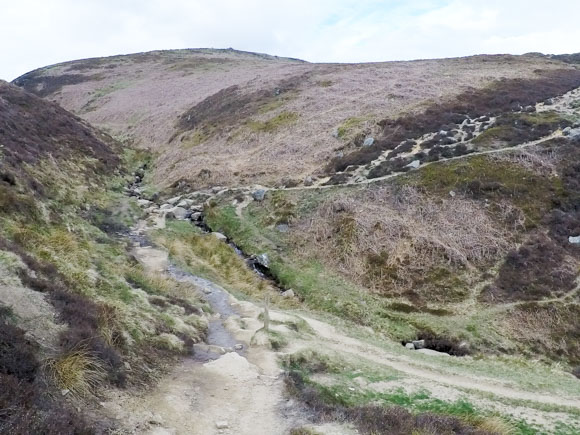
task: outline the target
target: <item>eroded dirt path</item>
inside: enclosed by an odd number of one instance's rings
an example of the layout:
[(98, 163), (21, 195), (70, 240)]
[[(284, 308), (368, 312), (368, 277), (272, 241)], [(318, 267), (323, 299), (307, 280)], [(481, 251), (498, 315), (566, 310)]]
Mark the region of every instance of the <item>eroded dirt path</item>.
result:
[[(251, 304), (237, 302), (222, 288), (215, 284), (187, 273), (170, 265), (167, 251), (150, 246), (135, 246), (133, 253), (146, 270), (156, 273), (162, 273), (181, 281), (187, 280), (195, 284), (210, 303), (215, 313), (210, 320), (209, 337), (213, 332), (215, 338), (210, 340), (210, 351), (204, 352), (202, 344), (200, 353), (206, 362), (201, 362), (199, 358), (187, 357), (172, 369), (152, 390), (144, 392), (118, 392), (102, 404), (121, 424), (129, 433), (150, 434), (243, 434), (266, 435), (286, 433), (300, 418), (289, 409), (285, 409), (284, 384), (281, 371), (278, 366), (275, 353), (263, 347), (250, 347), (250, 340), (262, 325), (258, 318), (261, 309)], [(221, 347), (225, 344), (237, 345), (238, 349)], [(141, 232), (145, 229), (140, 226), (136, 231)]]

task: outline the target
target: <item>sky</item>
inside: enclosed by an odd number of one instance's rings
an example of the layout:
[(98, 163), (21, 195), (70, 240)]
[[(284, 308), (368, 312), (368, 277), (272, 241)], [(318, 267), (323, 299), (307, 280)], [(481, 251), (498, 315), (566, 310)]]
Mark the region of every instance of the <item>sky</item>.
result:
[(35, 68), (70, 60), (162, 49), (193, 48), (229, 48), (297, 58), (313, 62), (366, 62), (451, 57), (481, 54), (541, 52), (554, 54), (580, 52), (580, 25), (574, 22), (580, 15), (580, 0), (574, 0), (246, 0), (0, 0), (0, 79), (11, 80)]

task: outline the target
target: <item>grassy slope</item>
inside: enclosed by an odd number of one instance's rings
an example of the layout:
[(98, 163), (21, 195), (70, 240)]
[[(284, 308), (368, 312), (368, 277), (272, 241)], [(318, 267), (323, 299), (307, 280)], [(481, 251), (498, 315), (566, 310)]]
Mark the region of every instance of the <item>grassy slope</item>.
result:
[[(184, 350), (183, 343), (159, 340), (159, 333), (174, 334), (186, 341), (199, 341), (204, 335), (205, 327), (195, 289), (149, 275), (130, 257), (125, 240), (118, 237), (117, 231), (126, 231), (141, 213), (137, 205), (123, 196), (127, 166), (124, 161), (134, 163), (139, 157), (129, 153), (123, 159), (118, 156), (118, 145), (109, 137), (106, 142), (94, 131), (63, 110), (8, 85), (1, 85), (4, 109), (1, 116), (10, 116), (9, 129), (2, 130), (0, 142), (4, 143), (4, 158), (0, 164), (0, 259), (2, 295), (12, 302), (9, 306), (1, 298), (0, 375), (3, 387), (0, 396), (0, 431), (15, 433), (30, 431), (41, 433), (93, 432), (109, 423), (89, 423), (70, 405), (80, 400), (89, 400), (106, 384), (121, 387), (143, 383), (154, 376), (162, 360)], [(34, 319), (28, 317), (36, 298), (22, 297), (32, 291), (47, 310)], [(35, 325), (57, 323), (53, 333), (42, 334), (44, 342), (34, 338), (41, 333)], [(49, 117), (35, 116), (37, 112), (52, 113)], [(21, 337), (26, 331), (30, 334), (26, 340)], [(53, 395), (55, 390), (63, 390), (63, 394)], [(90, 155), (98, 151), (97, 159)], [(102, 162), (114, 162), (103, 167)]]

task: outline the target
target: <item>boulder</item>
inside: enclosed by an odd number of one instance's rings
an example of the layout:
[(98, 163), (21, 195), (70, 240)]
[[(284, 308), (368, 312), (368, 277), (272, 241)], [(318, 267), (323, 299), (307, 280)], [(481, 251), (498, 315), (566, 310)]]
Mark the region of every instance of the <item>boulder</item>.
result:
[(190, 207), (193, 203), (195, 201), (188, 199), (182, 199), (182, 200), (178, 202), (177, 206), (185, 208)]
[(185, 220), (186, 219), (190, 216), (190, 212), (186, 209), (182, 207), (174, 207), (166, 212), (165, 216), (169, 219)]
[(175, 205), (181, 200), (182, 196), (178, 196), (171, 198), (167, 200), (167, 203), (171, 205)]
[(227, 237), (223, 234), (218, 232), (212, 232), (211, 234), (219, 240), (224, 242), (227, 241)]
[(420, 160), (413, 160), (412, 162), (407, 165), (406, 166), (406, 167), (414, 169), (416, 169), (421, 165)]
[(368, 147), (373, 145), (375, 140), (373, 137), (368, 137), (364, 140), (363, 145), (364, 147)]
[(137, 202), (140, 207), (148, 207), (151, 203), (152, 202), (146, 199), (138, 199)]
[(253, 192), (252, 193), (252, 197), (257, 201), (263, 201), (265, 197), (266, 193), (266, 190), (264, 189), (258, 189)]
[(193, 212), (191, 215), (191, 220), (194, 221), (200, 221), (202, 218), (203, 214), (200, 212)]
[(194, 204), (190, 206), (190, 210), (193, 212), (203, 212), (204, 206), (201, 204)]
[(423, 349), (425, 346), (425, 340), (414, 340), (416, 341), (412, 341), (412, 343), (415, 349)]
[(265, 268), (269, 268), (269, 258), (267, 254), (265, 253), (263, 253), (256, 256), (255, 257), (256, 262)]
[(282, 297), (287, 298), (293, 298), (295, 295), (293, 290), (291, 289), (282, 292)]
[(569, 236), (568, 239), (569, 243), (574, 244), (580, 244), (580, 236)]
[(405, 347), (410, 350), (415, 350), (415, 345), (414, 347), (413, 343), (407, 343), (406, 342)]
[(167, 204), (163, 204), (160, 206), (160, 210), (164, 211), (165, 210), (169, 210), (173, 208), (174, 207), (170, 204), (166, 203)]
[(436, 351), (431, 349), (427, 349), (423, 348), (424, 349), (418, 349), (417, 352), (422, 353), (427, 355), (436, 356), (445, 356), (449, 357), (450, 355), (447, 353)]
[(304, 186), (312, 186), (313, 184), (313, 178), (311, 176), (307, 176), (304, 180)]

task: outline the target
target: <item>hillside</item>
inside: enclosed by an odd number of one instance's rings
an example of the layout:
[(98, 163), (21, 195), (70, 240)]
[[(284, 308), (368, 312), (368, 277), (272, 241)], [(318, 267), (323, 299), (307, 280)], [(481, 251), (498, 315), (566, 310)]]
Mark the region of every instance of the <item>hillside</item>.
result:
[[(579, 73), (572, 66), (556, 60), (535, 56), (477, 56), (465, 58), (422, 61), (361, 64), (312, 64), (294, 60), (229, 50), (173, 50), (75, 61), (36, 70), (17, 79), (13, 82), (38, 95), (54, 101), (121, 140), (158, 153), (155, 168), (155, 181), (164, 187), (182, 180), (194, 187), (261, 183), (266, 185), (299, 183), (309, 176), (323, 176), (329, 159), (356, 151), (367, 137), (378, 138), (384, 126), (380, 123), (407, 113), (415, 114), (453, 102), (455, 98), (493, 85), (506, 79), (504, 93), (513, 80), (539, 80), (555, 86), (553, 95), (560, 94), (560, 81)], [(483, 115), (476, 106), (474, 117)], [(452, 120), (440, 121), (441, 128)]]
[(580, 71), (573, 55), (475, 56), (466, 58), (367, 64), (318, 64), (239, 51), (202, 49), (165, 51), (74, 61), (35, 70), (0, 88), (0, 223), (0, 320), (4, 327), (0, 345), (8, 357), (0, 361), (1, 383), (11, 386), (0, 400), (0, 430), (26, 434), (28, 415), (43, 433), (121, 432), (126, 433), (265, 434), (576, 434), (580, 429), (580, 165)]
[[(0, 83), (0, 432), (15, 434), (42, 433), (46, 434), (101, 433), (115, 426), (114, 420), (95, 409), (95, 397), (107, 388), (125, 388), (150, 382), (162, 368), (164, 362), (183, 352), (183, 341), (170, 333), (174, 332), (190, 342), (201, 340), (206, 331), (194, 287), (150, 278), (129, 253), (126, 241), (119, 237), (139, 215), (137, 202), (125, 200), (122, 192), (125, 182), (126, 167), (120, 144), (57, 105), (43, 100), (5, 82)], [(182, 310), (169, 315), (166, 311), (179, 305), (188, 307), (187, 314)], [(164, 342), (159, 330), (176, 339)], [(175, 330), (175, 321), (181, 321), (180, 333)], [(139, 288), (146, 287), (153, 297)], [(164, 307), (150, 303), (154, 299)]]

